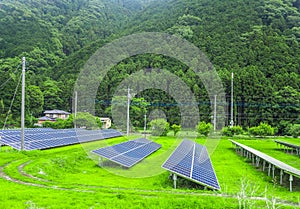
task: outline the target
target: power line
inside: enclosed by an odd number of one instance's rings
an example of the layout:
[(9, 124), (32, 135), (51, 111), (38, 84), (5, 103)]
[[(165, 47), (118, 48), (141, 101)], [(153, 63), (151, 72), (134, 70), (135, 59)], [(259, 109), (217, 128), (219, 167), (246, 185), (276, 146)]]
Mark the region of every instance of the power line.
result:
[[(0, 87), (0, 89), (6, 85), (12, 78), (13, 77), (9, 77)], [(17, 67), (17, 69), (12, 73), (15, 74), (17, 72), (21, 64), (20, 63)]]
[[(281, 102), (277, 103), (274, 99), (273, 103), (267, 103), (247, 102), (242, 102), (238, 101), (234, 102), (234, 106), (236, 107), (255, 108), (260, 107), (269, 108), (273, 108), (294, 107), (300, 107), (300, 104), (294, 103), (283, 103)], [(149, 102), (149, 106), (159, 107), (188, 106), (212, 106), (214, 103), (210, 101), (188, 102), (173, 102), (175, 103), (169, 102), (162, 102), (158, 101), (156, 102)], [(109, 105), (113, 104), (118, 105), (127, 105), (127, 102), (122, 102), (106, 100), (95, 100), (95, 103), (101, 105)], [(230, 106), (230, 102), (217, 102), (216, 104), (221, 106), (228, 107)], [(135, 102), (131, 102), (131, 106), (140, 106), (140, 103)]]
[(4, 124), (2, 129), (4, 129), (6, 125), (7, 120), (11, 111), (14, 100), (18, 89), (21, 81), (22, 75), (23, 74), (21, 74), (17, 85), (12, 99), (11, 102), (10, 107), (8, 111), (5, 119)]

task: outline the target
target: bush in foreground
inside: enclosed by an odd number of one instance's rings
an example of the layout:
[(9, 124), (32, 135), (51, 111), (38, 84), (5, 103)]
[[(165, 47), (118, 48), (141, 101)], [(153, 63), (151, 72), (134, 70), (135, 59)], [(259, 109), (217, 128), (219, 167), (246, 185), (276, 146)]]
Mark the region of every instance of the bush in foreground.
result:
[(171, 128), (173, 131), (174, 132), (174, 136), (176, 136), (177, 133), (181, 130), (181, 126), (176, 124), (173, 124), (171, 127)]
[(249, 135), (254, 136), (264, 137), (267, 136), (273, 136), (274, 134), (274, 128), (273, 128), (269, 125), (266, 123), (261, 122), (259, 126), (253, 127), (252, 127), (248, 129)]
[(170, 124), (164, 119), (155, 119), (150, 122), (151, 129), (152, 131), (152, 135), (155, 136), (166, 136), (170, 129)]
[(201, 135), (208, 136), (208, 135), (210, 132), (212, 128), (212, 124), (211, 123), (207, 123), (203, 121), (201, 123), (200, 121), (196, 127), (196, 130), (200, 136)]
[(241, 126), (234, 126), (232, 127), (224, 127), (221, 132), (222, 132), (222, 135), (231, 137), (235, 135), (238, 135), (243, 133), (243, 130)]

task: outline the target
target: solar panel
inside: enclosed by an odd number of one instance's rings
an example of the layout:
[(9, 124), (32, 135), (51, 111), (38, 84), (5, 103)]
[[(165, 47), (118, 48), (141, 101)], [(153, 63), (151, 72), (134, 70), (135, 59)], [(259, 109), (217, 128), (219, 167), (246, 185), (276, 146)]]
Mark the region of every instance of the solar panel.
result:
[(115, 145), (94, 150), (92, 152), (98, 155), (107, 159), (123, 166), (129, 168), (141, 161), (148, 156), (159, 149), (161, 145), (151, 141), (144, 138), (140, 138), (140, 139), (133, 140), (125, 142)]
[[(24, 150), (31, 150), (44, 149), (75, 144), (94, 141), (104, 139), (122, 136), (122, 133), (113, 129), (97, 130), (73, 129), (62, 129), (40, 128), (35, 129), (25, 129)], [(8, 145), (16, 149), (20, 150), (21, 146), (21, 130), (0, 130), (0, 144)]]
[(170, 156), (162, 166), (165, 169), (182, 177), (190, 180), (213, 189), (220, 190), (220, 187), (215, 173), (206, 147), (196, 143), (189, 140), (184, 139), (181, 143)]
[(278, 144), (276, 145), (280, 145), (284, 146), (284, 151), (288, 152), (286, 151), (290, 150), (293, 155), (294, 151), (295, 151), (297, 155), (300, 155), (300, 146), (298, 145), (293, 144), (286, 142), (277, 140), (273, 140)]

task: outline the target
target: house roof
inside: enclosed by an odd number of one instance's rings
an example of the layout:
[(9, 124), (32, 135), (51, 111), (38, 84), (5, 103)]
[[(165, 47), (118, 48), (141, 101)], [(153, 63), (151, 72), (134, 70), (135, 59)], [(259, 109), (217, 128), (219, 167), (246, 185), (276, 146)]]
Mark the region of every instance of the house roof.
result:
[(71, 113), (61, 110), (47, 110), (43, 113), (46, 114), (61, 114), (70, 115)]
[(45, 116), (41, 117), (37, 120), (42, 121), (56, 121), (56, 119)]
[(110, 120), (110, 118), (104, 117), (100, 117), (100, 120), (103, 121)]

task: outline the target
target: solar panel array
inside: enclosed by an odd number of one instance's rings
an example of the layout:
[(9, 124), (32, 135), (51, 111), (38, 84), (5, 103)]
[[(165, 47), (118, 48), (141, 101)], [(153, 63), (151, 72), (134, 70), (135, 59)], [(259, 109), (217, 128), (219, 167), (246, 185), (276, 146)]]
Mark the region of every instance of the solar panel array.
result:
[(299, 155), (300, 157), (300, 146), (298, 145), (292, 144), (287, 142), (276, 140), (275, 141), (276, 143), (285, 147), (286, 147), (290, 148), (292, 152), (295, 150), (297, 155)]
[(151, 141), (144, 138), (140, 138), (138, 139), (125, 142), (115, 145), (94, 150), (92, 152), (98, 155), (123, 166), (129, 168), (136, 164), (157, 150), (161, 147), (161, 145)]
[(258, 157), (258, 158), (263, 160), (270, 164), (275, 166), (275, 167), (280, 169), (287, 173), (292, 174), (295, 176), (300, 177), (300, 170), (291, 166), (268, 155), (264, 153), (252, 148), (245, 145), (237, 142), (233, 140), (229, 140), (238, 147), (239, 147)]
[(182, 142), (175, 150), (162, 166), (165, 169), (180, 176), (213, 189), (220, 190), (220, 187), (215, 173), (208, 153), (206, 147), (189, 140), (184, 139)]
[[(24, 150), (37, 150), (69, 145), (99, 140), (109, 138), (117, 137), (122, 135), (122, 133), (113, 129), (97, 130), (75, 129), (62, 129), (40, 128), (35, 129), (25, 129), (24, 146)], [(21, 149), (21, 130), (0, 130), (0, 144), (7, 145), (19, 150)]]

